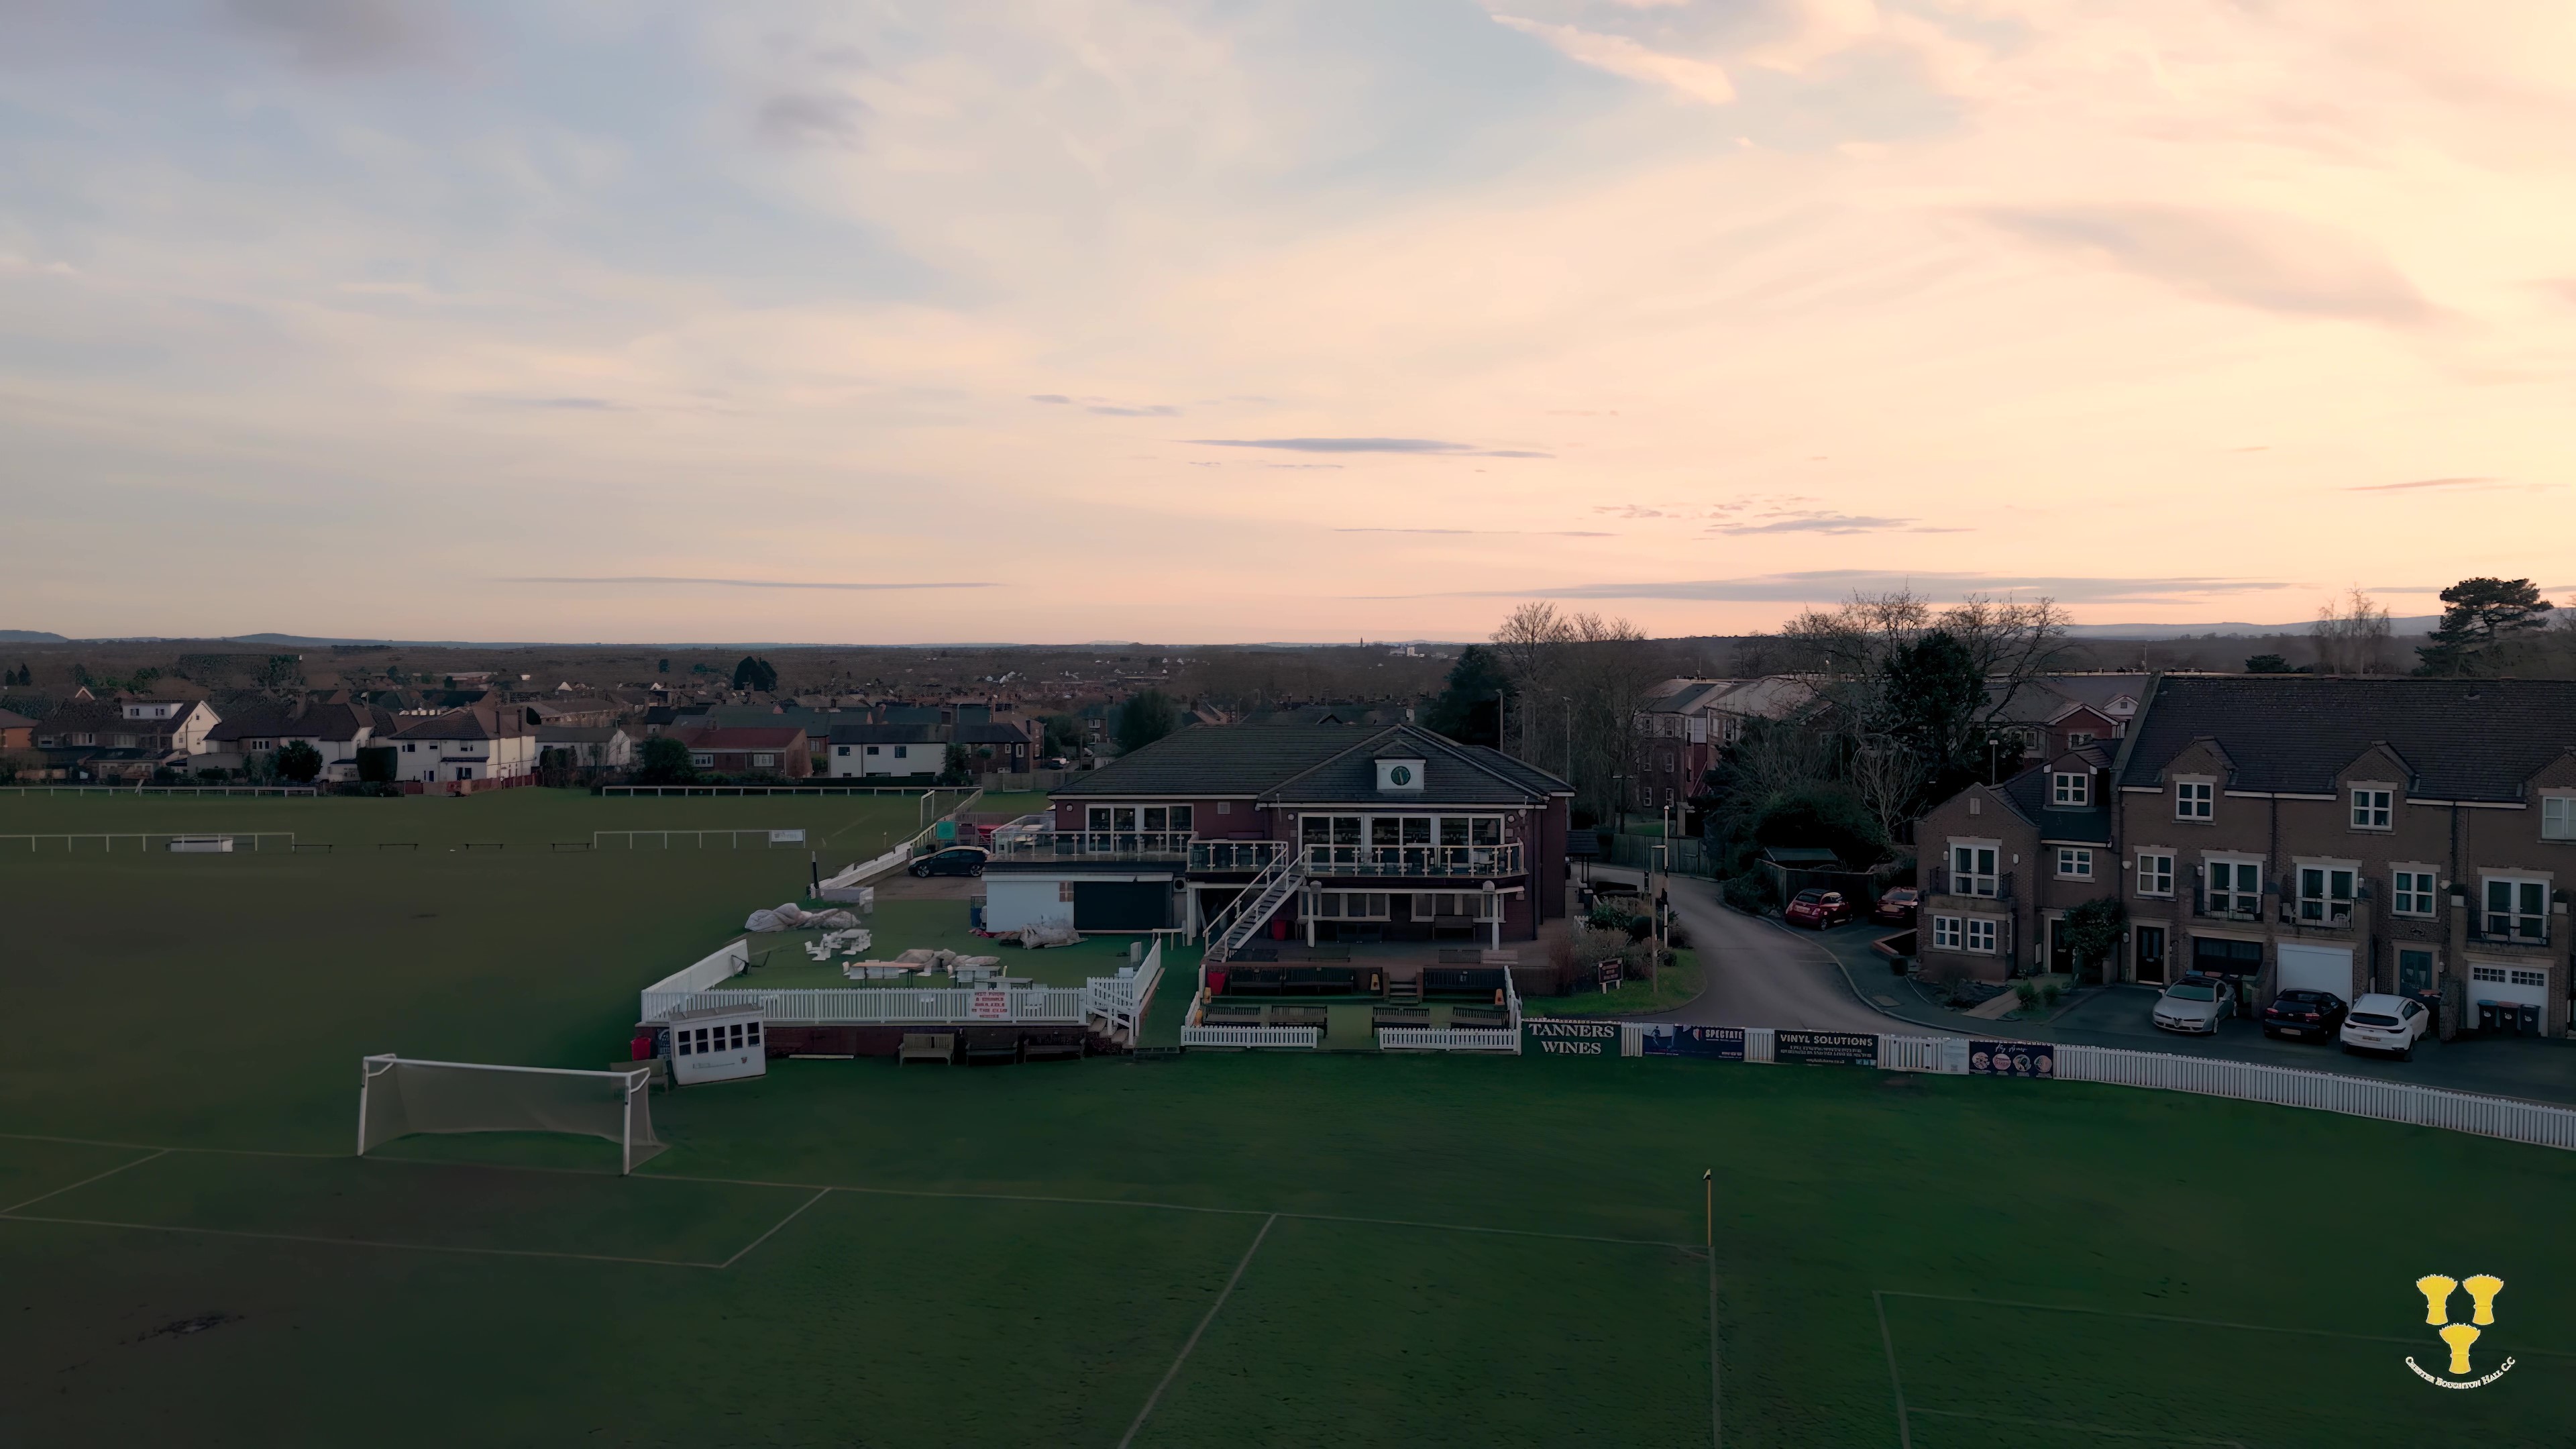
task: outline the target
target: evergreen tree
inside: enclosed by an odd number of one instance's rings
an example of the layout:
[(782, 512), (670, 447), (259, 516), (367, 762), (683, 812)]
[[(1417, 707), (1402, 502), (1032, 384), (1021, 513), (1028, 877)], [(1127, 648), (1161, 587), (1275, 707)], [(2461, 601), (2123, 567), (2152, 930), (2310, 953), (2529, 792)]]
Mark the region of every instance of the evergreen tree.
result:
[(2439, 595), (2445, 606), (2440, 626), (2434, 630), (2427, 645), (2419, 647), (2420, 674), (2444, 676), (2492, 675), (2508, 672), (2524, 651), (2520, 646), (2546, 625), (2542, 615), (2553, 608), (2528, 578), (2511, 580), (2481, 577), (2462, 580)]
[(1149, 688), (1132, 697), (1121, 707), (1115, 729), (1116, 740), (1122, 752), (1139, 749), (1171, 734), (1179, 727), (1179, 711), (1175, 702), (1159, 690)]
[(1481, 645), (1472, 645), (1464, 650), (1448, 675), (1444, 689), (1431, 706), (1425, 722), (1430, 729), (1465, 744), (1499, 747), (1500, 705), (1503, 691), (1508, 687), (1508, 678), (1495, 652)]

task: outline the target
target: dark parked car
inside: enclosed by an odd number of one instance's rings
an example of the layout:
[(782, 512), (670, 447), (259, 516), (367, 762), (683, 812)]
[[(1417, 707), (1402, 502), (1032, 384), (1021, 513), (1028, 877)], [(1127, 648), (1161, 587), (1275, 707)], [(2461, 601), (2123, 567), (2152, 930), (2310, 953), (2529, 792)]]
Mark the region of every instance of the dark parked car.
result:
[(1882, 894), (1872, 911), (1873, 920), (1893, 925), (1911, 925), (1916, 923), (1920, 901), (1920, 892), (1914, 887), (1896, 887)]
[(1792, 924), (1811, 926), (1820, 930), (1852, 920), (1855, 914), (1842, 893), (1811, 888), (1802, 892), (1783, 910), (1784, 919)]
[(958, 846), (944, 849), (912, 862), (908, 868), (910, 874), (916, 877), (927, 877), (937, 875), (966, 876), (982, 876), (985, 872), (988, 853), (983, 847)]
[(2334, 1039), (2349, 1009), (2348, 1003), (2329, 992), (2305, 989), (2283, 991), (2262, 1013), (2261, 1026), (2267, 1038), (2287, 1035), (2312, 1036), (2321, 1041)]

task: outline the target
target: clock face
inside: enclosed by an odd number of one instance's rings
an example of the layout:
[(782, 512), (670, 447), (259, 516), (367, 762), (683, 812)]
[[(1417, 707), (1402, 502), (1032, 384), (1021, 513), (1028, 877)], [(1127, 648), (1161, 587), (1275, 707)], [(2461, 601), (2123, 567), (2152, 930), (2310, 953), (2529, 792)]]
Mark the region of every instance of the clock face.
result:
[(1390, 782), (1399, 787), (1408, 785), (1412, 782), (1413, 776), (1410, 766), (1399, 765), (1391, 767), (1389, 774)]

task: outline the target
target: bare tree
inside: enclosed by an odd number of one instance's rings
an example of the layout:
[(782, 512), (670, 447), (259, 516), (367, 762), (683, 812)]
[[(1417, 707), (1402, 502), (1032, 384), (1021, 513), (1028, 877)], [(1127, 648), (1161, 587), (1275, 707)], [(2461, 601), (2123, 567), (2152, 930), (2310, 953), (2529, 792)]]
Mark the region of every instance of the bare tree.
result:
[(1886, 841), (1893, 847), (1900, 841), (1905, 823), (1914, 816), (1925, 771), (1921, 760), (1901, 741), (1882, 735), (1862, 738), (1844, 766), (1851, 791), (1878, 824)]
[(2391, 622), (2387, 611), (2355, 584), (2342, 596), (2324, 601), (2311, 631), (2317, 654), (2317, 672), (2332, 675), (2367, 675), (2394, 672)]
[[(1534, 707), (1555, 693), (1559, 663), (1572, 629), (1552, 603), (1532, 600), (1516, 607), (1490, 637), (1505, 672), (1521, 695), (1520, 710), (1522, 725), (1520, 757), (1533, 758)], [(1511, 752), (1508, 710), (1500, 732), (1505, 750)]]

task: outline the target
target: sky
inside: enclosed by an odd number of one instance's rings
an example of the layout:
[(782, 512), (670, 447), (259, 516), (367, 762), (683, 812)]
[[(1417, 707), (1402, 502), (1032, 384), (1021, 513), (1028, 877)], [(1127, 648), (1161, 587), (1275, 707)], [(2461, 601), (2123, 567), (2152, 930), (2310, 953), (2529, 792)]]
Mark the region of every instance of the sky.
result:
[(1524, 598), (1629, 618), (1654, 634), (1745, 632), (1858, 589), (2055, 597), (2082, 623), (2297, 620), (2355, 584), (2401, 615), (2436, 612), (2444, 584), (2488, 573), (2576, 592), (2563, 541), (2576, 517), (2576, 6), (2542, 0), (1502, 0), (660, 4), (599, 0), (0, 0), (0, 626), (71, 634), (888, 643), (1476, 639)]

